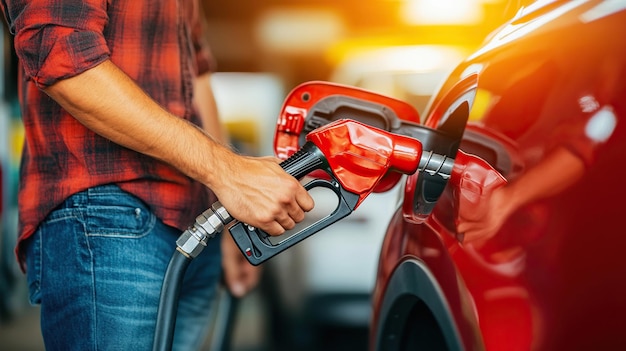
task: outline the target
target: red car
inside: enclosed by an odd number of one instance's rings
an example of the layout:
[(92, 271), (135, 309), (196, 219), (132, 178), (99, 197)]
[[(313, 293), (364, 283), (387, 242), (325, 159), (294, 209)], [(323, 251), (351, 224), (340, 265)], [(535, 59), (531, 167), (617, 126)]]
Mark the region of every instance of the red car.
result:
[(522, 8), (514, 18), (494, 32), (478, 50), (458, 66), (435, 95), (425, 113), (424, 125), (446, 136), (424, 146), (455, 158), (472, 153), (488, 163), (473, 170), (455, 167), (456, 175), (447, 180), (419, 173), (407, 178), (402, 201), (389, 225), (382, 248), (375, 287), (370, 332), (370, 350), (626, 350), (626, 231), (621, 217), (624, 213), (626, 152), (626, 1), (538, 1)]

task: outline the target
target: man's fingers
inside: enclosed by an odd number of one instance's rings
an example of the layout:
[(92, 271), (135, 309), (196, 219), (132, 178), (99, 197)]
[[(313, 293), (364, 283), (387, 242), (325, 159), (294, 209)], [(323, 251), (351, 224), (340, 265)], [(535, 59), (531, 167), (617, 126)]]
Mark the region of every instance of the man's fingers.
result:
[(300, 209), (305, 212), (308, 212), (312, 210), (315, 204), (314, 205), (314, 200), (312, 196), (305, 190), (303, 190), (303, 193), (299, 193), (296, 197), (296, 201)]
[(288, 216), (296, 223), (293, 224), (301, 222), (305, 217), (305, 211), (299, 204), (294, 202), (287, 211), (288, 212)]
[(277, 221), (273, 221), (273, 222), (268, 224), (264, 231), (268, 234), (272, 236), (276, 236), (284, 234), (285, 230), (283, 226)]
[(285, 213), (285, 215), (279, 219), (276, 220), (284, 230), (289, 230), (294, 228), (296, 224), (296, 221), (287, 213)]
[(457, 232), (464, 233), (473, 229), (476, 228), (476, 223), (467, 221), (461, 221), (457, 226)]
[(472, 222), (464, 221), (457, 226), (457, 232), (463, 234), (463, 242), (470, 242), (483, 239), (483, 237), (487, 236), (488, 232), (485, 231), (481, 224), (477, 222)]
[(314, 204), (313, 198), (310, 195), (302, 186), (297, 193), (296, 197), (286, 204), (286, 208), (284, 208), (281, 214), (274, 219), (286, 230), (293, 229), (297, 223), (301, 222), (305, 217), (305, 213), (309, 211), (313, 208)]

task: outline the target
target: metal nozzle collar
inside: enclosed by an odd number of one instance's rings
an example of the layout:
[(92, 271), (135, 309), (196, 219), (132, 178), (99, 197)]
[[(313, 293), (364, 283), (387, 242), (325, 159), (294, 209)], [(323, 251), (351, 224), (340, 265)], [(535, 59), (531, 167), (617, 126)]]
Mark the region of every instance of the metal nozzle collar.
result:
[(194, 259), (207, 245), (207, 241), (223, 231), (225, 225), (231, 222), (233, 219), (223, 206), (219, 202), (215, 202), (212, 207), (206, 210), (201, 214), (196, 217), (194, 224), (187, 229), (176, 241), (179, 251)]
[(219, 201), (217, 201), (210, 207), (213, 211), (220, 219), (223, 224), (226, 225), (232, 221), (233, 219), (232, 217)]
[(431, 151), (427, 152), (424, 152), (421, 157), (420, 162), (418, 167), (419, 171), (425, 172), (431, 175), (431, 176), (438, 175), (445, 179), (447, 179), (451, 176), (454, 163), (454, 159), (446, 156), (434, 153)]

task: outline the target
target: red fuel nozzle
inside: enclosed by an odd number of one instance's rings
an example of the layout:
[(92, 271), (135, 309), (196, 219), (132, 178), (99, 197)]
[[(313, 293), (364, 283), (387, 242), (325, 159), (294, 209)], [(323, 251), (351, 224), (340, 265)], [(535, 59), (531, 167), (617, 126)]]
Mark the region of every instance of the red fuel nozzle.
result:
[[(303, 228), (296, 229), (277, 244), (271, 242), (266, 233), (240, 222), (231, 226), (229, 230), (235, 242), (250, 263), (256, 265), (261, 263), (352, 213), (369, 194), (373, 192), (382, 181), (392, 175), (410, 174), (416, 172), (422, 160), (422, 143), (414, 138), (388, 132), (354, 120), (340, 119), (318, 128), (308, 134), (304, 145), (281, 164), (284, 170), (299, 179), (309, 174), (314, 179), (303, 185), (309, 191), (314, 188), (322, 187), (331, 190), (337, 197), (337, 207), (327, 216)], [(318, 178), (311, 174), (318, 171), (328, 176)]]
[(312, 131), (306, 137), (307, 141), (313, 142), (325, 156), (336, 178), (345, 189), (360, 196), (359, 203), (372, 192), (379, 182), (391, 171), (406, 174), (412, 174), (417, 170), (422, 153), (422, 145), (419, 140), (409, 137), (392, 133), (352, 120), (339, 120)]

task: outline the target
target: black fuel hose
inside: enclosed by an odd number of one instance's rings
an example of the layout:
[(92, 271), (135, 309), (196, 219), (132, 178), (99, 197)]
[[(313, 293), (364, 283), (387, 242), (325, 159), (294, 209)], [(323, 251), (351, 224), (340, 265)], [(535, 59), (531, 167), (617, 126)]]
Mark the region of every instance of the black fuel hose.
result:
[(176, 249), (168, 265), (162, 285), (153, 344), (153, 351), (170, 351), (172, 348), (180, 290), (186, 271), (192, 259)]
[(183, 232), (176, 242), (177, 247), (171, 258), (164, 276), (157, 316), (153, 345), (153, 351), (169, 351), (172, 347), (180, 292), (186, 271), (193, 258), (197, 257), (207, 245), (207, 241), (222, 232), (225, 225), (234, 220), (218, 200), (212, 206), (197, 217), (193, 225)]

